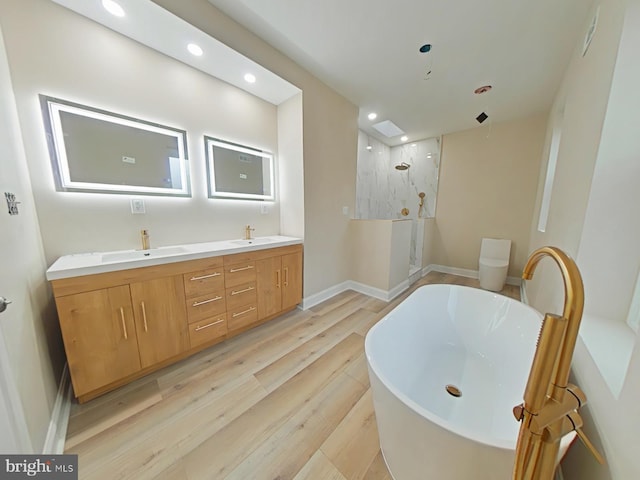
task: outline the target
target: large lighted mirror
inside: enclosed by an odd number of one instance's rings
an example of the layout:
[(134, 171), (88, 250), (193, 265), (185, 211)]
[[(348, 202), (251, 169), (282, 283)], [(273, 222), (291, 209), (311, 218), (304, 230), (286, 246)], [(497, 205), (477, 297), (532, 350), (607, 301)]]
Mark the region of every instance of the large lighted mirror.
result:
[(71, 191), (157, 195), (190, 196), (190, 185), (185, 131), (42, 95), (40, 98), (57, 191)]
[(209, 197), (215, 197), (260, 200), (274, 200), (274, 175), (273, 156), (269, 153), (244, 146), (209, 137), (205, 137), (209, 191)]

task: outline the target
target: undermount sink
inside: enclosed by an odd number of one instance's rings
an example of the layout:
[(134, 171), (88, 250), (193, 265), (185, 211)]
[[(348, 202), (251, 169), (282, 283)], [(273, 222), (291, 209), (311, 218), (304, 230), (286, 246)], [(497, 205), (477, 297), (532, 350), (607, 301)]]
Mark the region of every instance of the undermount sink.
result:
[(127, 251), (121, 252), (103, 253), (101, 259), (102, 263), (118, 262), (152, 258), (157, 258), (184, 253), (188, 250), (181, 246), (176, 246), (174, 247), (164, 247), (146, 250)]
[(238, 245), (252, 245), (268, 243), (273, 241), (271, 238), (267, 237), (257, 237), (259, 238), (247, 239), (236, 240), (232, 240), (229, 242)]

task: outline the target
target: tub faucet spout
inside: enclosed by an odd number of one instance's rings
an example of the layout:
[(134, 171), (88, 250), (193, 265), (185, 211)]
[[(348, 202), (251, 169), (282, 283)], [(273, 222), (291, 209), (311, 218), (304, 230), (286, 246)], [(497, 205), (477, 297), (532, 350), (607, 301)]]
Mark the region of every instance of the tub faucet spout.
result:
[(546, 313), (539, 335), (538, 343), (524, 395), (524, 403), (514, 407), (514, 415), (521, 424), (517, 444), (513, 480), (551, 480), (554, 475), (561, 437), (574, 430), (600, 463), (605, 461), (581, 431), (582, 421), (577, 410), (586, 403), (586, 396), (578, 387), (568, 384), (571, 364), (584, 306), (584, 290), (581, 275), (573, 259), (557, 248), (546, 246), (533, 252), (524, 267), (522, 278), (528, 280), (532, 278), (537, 265), (543, 257), (551, 257), (560, 269), (563, 278), (565, 298), (562, 316)]

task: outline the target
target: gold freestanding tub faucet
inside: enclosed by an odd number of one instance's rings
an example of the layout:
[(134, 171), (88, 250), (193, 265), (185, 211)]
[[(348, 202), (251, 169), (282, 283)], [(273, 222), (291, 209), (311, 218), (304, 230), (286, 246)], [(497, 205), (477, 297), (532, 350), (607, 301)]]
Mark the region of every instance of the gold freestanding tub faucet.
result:
[(601, 464), (604, 460), (581, 430), (583, 423), (577, 409), (586, 404), (586, 396), (579, 388), (567, 383), (584, 305), (584, 290), (581, 275), (574, 261), (559, 248), (546, 246), (533, 252), (524, 267), (522, 278), (526, 280), (531, 279), (538, 263), (544, 257), (551, 257), (560, 268), (564, 284), (565, 300), (562, 316), (547, 313), (543, 321), (532, 366), (524, 394), (524, 403), (513, 408), (514, 415), (521, 424), (516, 449), (513, 480), (552, 480), (555, 472), (560, 441), (563, 436), (575, 430), (578, 436)]

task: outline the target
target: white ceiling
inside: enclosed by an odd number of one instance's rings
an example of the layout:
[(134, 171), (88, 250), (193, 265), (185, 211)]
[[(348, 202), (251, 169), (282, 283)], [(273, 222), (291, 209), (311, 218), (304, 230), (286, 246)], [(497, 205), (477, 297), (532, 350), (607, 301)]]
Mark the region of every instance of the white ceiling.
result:
[[(246, 57), (176, 16), (149, 0), (116, 0), (126, 13), (123, 17), (113, 16), (104, 9), (100, 0), (51, 0), (93, 20), (140, 43), (244, 90), (273, 104), (277, 105), (299, 92), (298, 88)], [(189, 43), (197, 43), (203, 50), (203, 55), (199, 57), (191, 55), (186, 48)], [(252, 73), (256, 78), (256, 83), (250, 84), (244, 80), (245, 73)]]
[[(371, 128), (371, 124), (384, 120), (391, 120), (407, 133), (411, 141), (479, 126), (474, 118), (484, 110), (489, 116), (484, 125), (543, 111), (549, 108), (577, 40), (584, 35), (593, 0), (401, 0), (207, 0), (258, 35), (360, 107), (359, 125), (363, 130), (391, 146), (401, 143), (398, 137), (386, 138)], [(485, 84), (494, 86), (492, 92), (475, 96), (473, 90)], [(419, 47), (426, 43), (433, 44), (432, 52), (419, 54)], [(372, 122), (366, 118), (370, 111), (378, 112), (378, 118)], [(432, 71), (428, 80), (424, 78), (429, 67)]]

